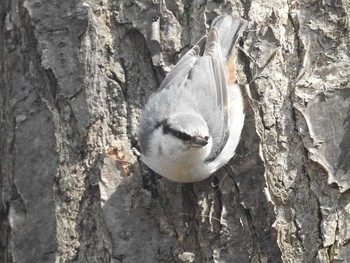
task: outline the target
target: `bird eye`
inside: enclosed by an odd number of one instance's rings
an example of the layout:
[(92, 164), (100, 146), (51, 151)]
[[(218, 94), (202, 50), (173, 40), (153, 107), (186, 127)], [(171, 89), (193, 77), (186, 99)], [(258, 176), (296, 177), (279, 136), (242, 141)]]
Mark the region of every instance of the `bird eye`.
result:
[(209, 139), (209, 136), (205, 136), (204, 139), (207, 140)]

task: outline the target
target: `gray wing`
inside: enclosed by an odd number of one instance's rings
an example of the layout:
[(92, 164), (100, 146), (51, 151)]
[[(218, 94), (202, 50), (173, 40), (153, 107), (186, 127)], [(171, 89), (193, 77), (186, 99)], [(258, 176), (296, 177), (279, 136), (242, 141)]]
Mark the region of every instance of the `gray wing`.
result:
[(168, 88), (172, 86), (178, 87), (182, 86), (184, 82), (188, 79), (188, 75), (198, 58), (201, 52), (202, 47), (204, 44), (206, 40), (206, 36), (204, 36), (180, 59), (173, 69), (162, 82), (158, 90), (158, 92), (164, 88)]
[[(200, 69), (205, 69), (205, 73), (209, 73), (207, 76), (207, 81), (211, 85), (204, 85), (208, 93), (211, 93), (216, 102), (216, 109), (211, 112), (202, 113), (212, 117), (207, 120), (209, 128), (212, 129), (212, 134), (214, 141), (214, 146), (210, 155), (208, 161), (215, 159), (221, 152), (225, 146), (230, 135), (228, 117), (228, 83), (224, 64), (227, 65), (227, 60), (230, 55), (232, 55), (232, 50), (238, 38), (246, 28), (248, 24), (246, 20), (234, 18), (226, 15), (227, 16), (220, 16), (214, 19), (210, 30), (208, 34), (205, 48), (203, 56), (199, 59)], [(199, 82), (200, 80), (199, 75), (194, 82)]]
[(209, 157), (209, 160), (215, 159), (225, 145), (229, 135), (227, 105), (228, 101), (227, 90), (227, 85), (222, 55), (217, 29), (213, 26), (209, 31), (203, 55), (196, 62), (190, 73), (189, 79), (187, 83), (188, 88), (194, 88), (198, 99), (198, 107), (207, 123), (213, 139), (213, 146), (212, 151)]

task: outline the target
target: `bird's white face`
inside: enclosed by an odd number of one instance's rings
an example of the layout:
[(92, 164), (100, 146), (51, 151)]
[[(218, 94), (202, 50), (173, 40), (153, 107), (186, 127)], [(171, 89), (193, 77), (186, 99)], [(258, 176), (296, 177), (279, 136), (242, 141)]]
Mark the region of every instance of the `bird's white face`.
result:
[(208, 144), (210, 136), (208, 127), (206, 123), (202, 117), (196, 114), (192, 113), (180, 113), (172, 116), (168, 119), (163, 121), (159, 127), (160, 131), (158, 139), (161, 139), (159, 145), (163, 150), (170, 151), (179, 151), (184, 153), (185, 155), (194, 151), (200, 153), (209, 148)]
[(204, 166), (204, 162), (209, 156), (211, 152), (213, 142), (206, 123), (201, 117), (195, 116), (192, 114), (181, 114), (168, 119), (159, 125), (159, 126), (155, 131), (150, 141), (150, 152), (142, 160), (154, 171), (164, 176), (173, 178), (176, 177), (188, 176), (188, 174), (196, 174), (200, 175), (201, 171), (197, 170)]
[(168, 156), (172, 160), (185, 158), (183, 159), (192, 158), (204, 160), (209, 156), (212, 145), (212, 139), (210, 136), (208, 131), (192, 131), (191, 133), (187, 132), (178, 132), (172, 131), (166, 132), (167, 128), (163, 129), (156, 132), (154, 138), (158, 138), (153, 141), (153, 145), (157, 147), (157, 155), (162, 156), (160, 155)]

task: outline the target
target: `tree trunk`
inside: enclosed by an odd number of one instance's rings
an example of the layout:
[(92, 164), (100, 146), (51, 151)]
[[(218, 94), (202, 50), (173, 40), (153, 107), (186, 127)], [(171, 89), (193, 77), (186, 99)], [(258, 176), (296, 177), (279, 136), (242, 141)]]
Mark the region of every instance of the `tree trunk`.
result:
[[(0, 5), (0, 160), (1, 167), (0, 202), (0, 262), (276, 262), (350, 262), (350, 71), (349, 0), (323, 1), (238, 0), (196, 1), (143, 0), (95, 1), (51, 1), (1, 0)], [(249, 20), (249, 28), (237, 45), (238, 76), (241, 84), (246, 84), (246, 119), (240, 144), (232, 161), (208, 179), (198, 183), (186, 184), (173, 183), (155, 174), (139, 161), (138, 120), (142, 107), (177, 61), (205, 32), (212, 19), (219, 14), (229, 14)]]

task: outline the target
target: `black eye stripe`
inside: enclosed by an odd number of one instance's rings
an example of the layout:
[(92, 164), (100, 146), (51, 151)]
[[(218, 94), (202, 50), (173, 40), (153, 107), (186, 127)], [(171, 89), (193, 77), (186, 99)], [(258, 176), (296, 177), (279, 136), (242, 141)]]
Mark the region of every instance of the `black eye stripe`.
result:
[(163, 133), (166, 134), (171, 134), (175, 137), (176, 137), (181, 140), (184, 141), (188, 142), (192, 140), (192, 137), (189, 135), (183, 132), (181, 132), (172, 128), (167, 124), (164, 124), (163, 127)]
[(155, 125), (155, 129), (157, 129), (160, 127), (162, 127), (162, 130), (164, 134), (170, 134), (179, 139), (185, 142), (189, 142), (193, 140), (192, 136), (189, 135), (185, 133), (172, 128), (170, 126), (167, 121), (167, 119), (162, 120), (164, 121), (159, 122)]

